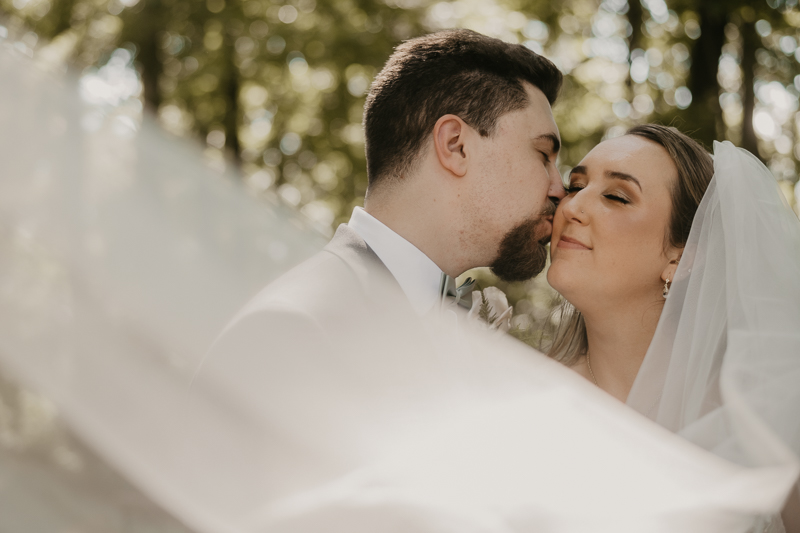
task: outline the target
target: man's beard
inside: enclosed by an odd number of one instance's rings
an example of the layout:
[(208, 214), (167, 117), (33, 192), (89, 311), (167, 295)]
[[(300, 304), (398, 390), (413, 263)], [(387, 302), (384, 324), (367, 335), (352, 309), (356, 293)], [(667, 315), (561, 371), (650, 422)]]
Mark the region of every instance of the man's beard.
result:
[(550, 203), (544, 211), (538, 216), (525, 221), (509, 231), (501, 241), (497, 257), (490, 267), (493, 273), (503, 280), (509, 282), (524, 281), (532, 278), (539, 274), (545, 267), (547, 259), (547, 252), (546, 245), (550, 238), (550, 234), (537, 237), (537, 229), (547, 216), (552, 216), (555, 210), (555, 205)]

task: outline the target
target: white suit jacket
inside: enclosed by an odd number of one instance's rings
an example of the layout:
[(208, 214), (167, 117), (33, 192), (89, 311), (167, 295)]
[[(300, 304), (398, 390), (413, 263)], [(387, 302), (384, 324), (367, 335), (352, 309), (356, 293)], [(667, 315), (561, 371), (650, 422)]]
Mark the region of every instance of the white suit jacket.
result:
[(507, 337), (462, 329), (458, 334), (435, 317), (418, 317), (389, 272), (355, 232), (343, 224), (325, 249), (265, 288), (235, 318), (212, 347), (198, 378), (205, 390), (219, 390), (231, 417), (244, 417), (259, 457), (246, 463), (253, 466), (234, 477), (249, 481), (230, 504), (230, 513), (253, 530), (279, 533), (498, 532), (552, 531), (557, 533), (670, 531), (714, 533), (746, 532), (755, 514), (774, 511), (764, 489), (770, 482), (712, 456), (642, 417), (563, 366)]
[[(386, 298), (393, 298), (392, 307), (401, 302), (402, 291), (386, 267), (358, 234), (343, 223), (337, 230), (333, 238), (323, 250), (268, 285), (240, 311), (223, 332), (222, 340), (245, 321), (253, 320), (257, 315), (262, 322), (269, 315), (290, 315), (311, 333), (324, 336), (331, 331), (340, 331), (360, 327), (356, 322), (363, 312), (374, 313), (387, 311), (391, 308)], [(289, 332), (274, 331), (275, 335), (287, 336)]]

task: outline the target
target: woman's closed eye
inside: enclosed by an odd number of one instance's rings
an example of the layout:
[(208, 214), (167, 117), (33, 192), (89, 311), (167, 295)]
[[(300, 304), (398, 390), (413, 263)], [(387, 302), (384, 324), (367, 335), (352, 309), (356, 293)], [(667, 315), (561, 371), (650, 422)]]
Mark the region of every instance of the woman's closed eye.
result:
[(610, 200), (624, 204), (628, 204), (631, 202), (626, 198), (613, 194), (605, 194), (604, 197)]
[[(629, 199), (623, 196), (617, 194), (607, 193), (602, 196), (607, 199), (624, 205), (630, 203)], [(584, 184), (574, 183), (564, 187), (565, 191), (568, 195), (572, 195), (577, 193), (585, 188)]]

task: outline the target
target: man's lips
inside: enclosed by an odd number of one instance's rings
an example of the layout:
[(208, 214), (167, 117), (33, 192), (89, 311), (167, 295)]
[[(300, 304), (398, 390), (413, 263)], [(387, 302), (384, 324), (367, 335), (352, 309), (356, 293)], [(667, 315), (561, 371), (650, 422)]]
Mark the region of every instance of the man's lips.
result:
[(562, 235), (559, 239), (557, 247), (561, 248), (583, 250), (591, 250), (592, 248), (575, 239)]

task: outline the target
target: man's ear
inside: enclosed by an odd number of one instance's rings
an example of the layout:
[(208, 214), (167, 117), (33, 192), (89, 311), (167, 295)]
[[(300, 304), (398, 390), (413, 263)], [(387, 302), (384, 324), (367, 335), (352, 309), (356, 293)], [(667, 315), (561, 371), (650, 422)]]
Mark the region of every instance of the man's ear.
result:
[(466, 173), (468, 165), (468, 151), (466, 147), (466, 139), (468, 135), (469, 127), (462, 119), (455, 115), (450, 114), (440, 117), (433, 128), (433, 139), (435, 152), (440, 165), (458, 177), (463, 177)]
[(667, 280), (674, 281), (676, 271), (683, 252), (683, 248), (673, 248), (667, 257), (669, 261), (662, 272), (661, 276), (661, 280), (665, 282)]

